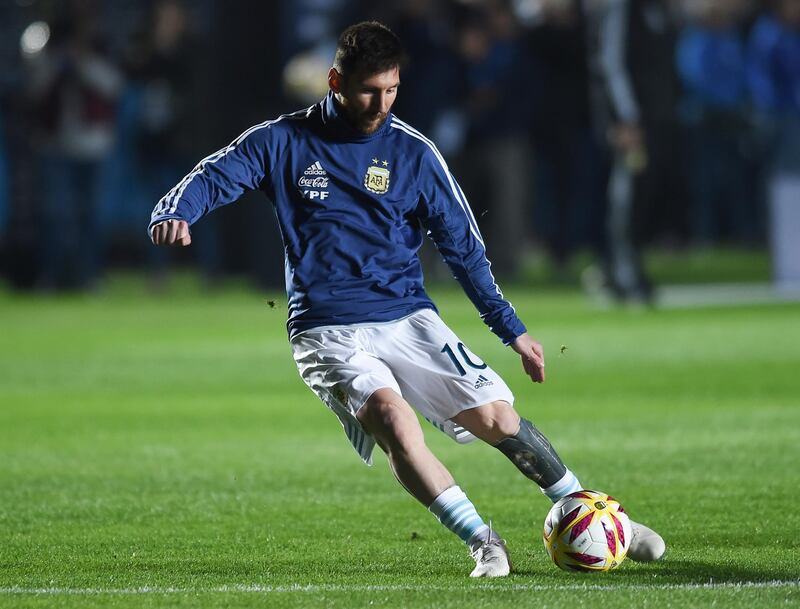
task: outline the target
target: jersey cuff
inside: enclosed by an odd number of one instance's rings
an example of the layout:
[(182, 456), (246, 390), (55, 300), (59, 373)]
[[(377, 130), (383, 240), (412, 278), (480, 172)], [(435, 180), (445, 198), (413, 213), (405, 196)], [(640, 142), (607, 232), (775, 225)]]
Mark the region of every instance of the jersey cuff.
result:
[(508, 346), (512, 344), (518, 337), (527, 332), (525, 325), (517, 318), (515, 318), (514, 322), (509, 326), (496, 330), (495, 332), (501, 339), (504, 345)]

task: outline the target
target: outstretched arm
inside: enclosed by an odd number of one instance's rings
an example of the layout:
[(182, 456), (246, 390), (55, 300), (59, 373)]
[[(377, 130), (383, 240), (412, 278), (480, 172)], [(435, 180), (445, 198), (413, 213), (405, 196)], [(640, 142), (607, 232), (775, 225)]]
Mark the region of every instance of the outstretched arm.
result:
[(245, 192), (259, 188), (264, 180), (268, 178), (276, 152), (278, 135), (271, 129), (272, 121), (251, 128), (230, 144), (204, 159), (157, 203), (153, 211), (149, 228), (152, 241), (157, 245), (188, 245), (191, 241), (189, 226), (204, 215), (217, 208), (238, 200)]
[(534, 382), (545, 382), (543, 351), (541, 345), (529, 336), (524, 325), (498, 287), (492, 274), (481, 234), (465, 196), (436, 149), (431, 145), (431, 153), (423, 161), (421, 186), (422, 194), (419, 209), (422, 222), (429, 230), (429, 234), (460, 284), (480, 313), (483, 320), (504, 343), (511, 346), (521, 357), (524, 370)]

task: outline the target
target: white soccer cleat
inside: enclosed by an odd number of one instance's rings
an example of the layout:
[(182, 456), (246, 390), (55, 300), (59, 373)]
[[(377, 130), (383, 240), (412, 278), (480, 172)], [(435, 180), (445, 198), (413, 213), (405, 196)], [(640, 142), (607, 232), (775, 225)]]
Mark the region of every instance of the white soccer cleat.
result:
[(503, 540), (493, 535), (490, 530), (486, 540), (476, 543), (472, 548), (471, 554), (476, 562), (476, 566), (470, 574), (470, 577), (503, 577), (509, 575), (511, 567), (509, 554)]
[(664, 540), (658, 533), (647, 527), (631, 520), (630, 522), (632, 530), (632, 539), (626, 556), (637, 562), (646, 562), (657, 561), (664, 555), (666, 548)]

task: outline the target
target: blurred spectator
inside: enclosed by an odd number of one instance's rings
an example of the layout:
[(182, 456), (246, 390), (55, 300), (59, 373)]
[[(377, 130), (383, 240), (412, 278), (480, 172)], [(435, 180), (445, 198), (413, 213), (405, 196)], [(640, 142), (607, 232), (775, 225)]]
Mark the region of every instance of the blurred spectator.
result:
[(695, 5), (690, 13), (691, 21), (681, 34), (676, 53), (678, 71), (685, 91), (681, 113), (688, 135), (687, 174), (691, 199), (690, 225), (695, 242), (704, 245), (715, 243), (723, 236), (743, 242), (753, 242), (756, 238), (754, 173), (745, 155), (749, 136), (749, 128), (746, 110), (745, 47), (741, 26), (746, 3), (736, 0), (722, 2), (707, 2)]
[(526, 77), (524, 50), (513, 15), (504, 1), (496, 0), (487, 3), (466, 18), (458, 33), (458, 48), (464, 63), (464, 92), (460, 97), (462, 110), (468, 126), (463, 151), (457, 164), (458, 175), (468, 196), (484, 236), (494, 271), (503, 275), (511, 275), (516, 271), (526, 234), (525, 226), (526, 206), (530, 196), (528, 153), (526, 143), (530, 112), (530, 93), (527, 88), (531, 81)]
[[(137, 242), (147, 243), (140, 238), (139, 227), (159, 199), (167, 194), (192, 167), (192, 161), (201, 145), (198, 140), (204, 128), (202, 76), (203, 63), (199, 61), (200, 53), (191, 31), (189, 16), (181, 0), (159, 0), (154, 3), (145, 28), (137, 34), (129, 50), (127, 68), (131, 83), (131, 94), (135, 101), (134, 121), (132, 137), (134, 169), (145, 191), (141, 217), (137, 221)], [(221, 259), (217, 223), (213, 221), (193, 228), (198, 234), (192, 249), (208, 279), (212, 281), (218, 278)], [(156, 288), (165, 282), (168, 252), (162, 248), (147, 247), (147, 254)]]
[(557, 274), (563, 270), (569, 258), (578, 247), (587, 245), (600, 252), (602, 241), (603, 186), (600, 155), (592, 129), (589, 101), (589, 78), (586, 27), (577, 0), (546, 0), (542, 2), (517, 2), (517, 15), (529, 25), (527, 38), (532, 54), (532, 62), (525, 76), (535, 83), (535, 103), (531, 104), (534, 157), (535, 226), (537, 234), (543, 237)]
[(748, 55), (748, 73), (750, 89), (755, 106), (761, 114), (761, 124), (767, 126), (774, 137), (767, 179), (767, 193), (770, 210), (770, 231), (775, 278), (779, 285), (790, 284), (796, 287), (800, 286), (800, 166), (800, 3), (796, 0), (777, 0), (775, 13), (761, 16), (752, 31)]
[[(329, 50), (331, 57), (335, 49), (335, 45), (342, 22), (350, 23), (359, 20), (352, 15), (354, 4), (360, 4), (352, 0), (292, 0), (294, 1), (281, 3), (280, 9), (275, 6), (270, 7), (270, 12), (277, 13), (279, 24), (278, 51), (283, 62), (310, 49), (323, 46)], [(381, 3), (372, 3), (373, 8)]]
[(10, 190), (8, 178), (8, 167), (6, 157), (6, 140), (2, 118), (0, 114), (0, 251), (6, 242), (6, 234), (10, 212)]
[(674, 156), (680, 145), (675, 126), (675, 110), (677, 91), (674, 63), (675, 20), (668, 0), (585, 0), (589, 29), (591, 66), (594, 76), (594, 114), (599, 138), (606, 144), (610, 160), (607, 194), (605, 268), (597, 276), (587, 275), (587, 288), (606, 291), (622, 301), (645, 302), (650, 301), (652, 288), (643, 268), (640, 253), (644, 217), (660, 219), (662, 225), (675, 222), (676, 207), (682, 199), (680, 175), (674, 170)]
[(400, 38), (409, 56), (409, 61), (402, 74), (402, 90), (397, 99), (394, 112), (401, 118), (428, 136), (433, 137), (434, 126), (452, 102), (452, 90), (457, 87), (457, 60), (451, 49), (451, 32), (445, 9), (438, 0), (411, 0), (401, 4), (398, 11), (388, 20), (388, 24)]
[(103, 242), (99, 224), (98, 187), (102, 162), (113, 147), (116, 103), (123, 83), (122, 75), (107, 54), (97, 29), (96, 8), (92, 2), (74, 0), (66, 6), (65, 14), (53, 25), (51, 41), (36, 55), (29, 57), (30, 91), (36, 112), (36, 135), (43, 159), (45, 193), (39, 242), (41, 249), (41, 266), (38, 286), (42, 289), (93, 287), (98, 276)]

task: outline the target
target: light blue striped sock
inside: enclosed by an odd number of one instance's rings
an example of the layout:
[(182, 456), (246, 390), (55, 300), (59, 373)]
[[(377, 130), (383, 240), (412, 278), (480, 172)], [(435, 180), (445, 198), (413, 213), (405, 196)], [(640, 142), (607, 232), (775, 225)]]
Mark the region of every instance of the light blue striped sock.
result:
[(469, 544), (470, 540), (488, 532), (489, 528), (484, 522), (469, 499), (459, 486), (453, 486), (442, 492), (428, 508), (439, 520), (443, 525), (454, 533), (466, 543)]
[(559, 481), (548, 487), (540, 490), (554, 503), (566, 495), (582, 490), (579, 480), (576, 477), (568, 468), (564, 475)]

